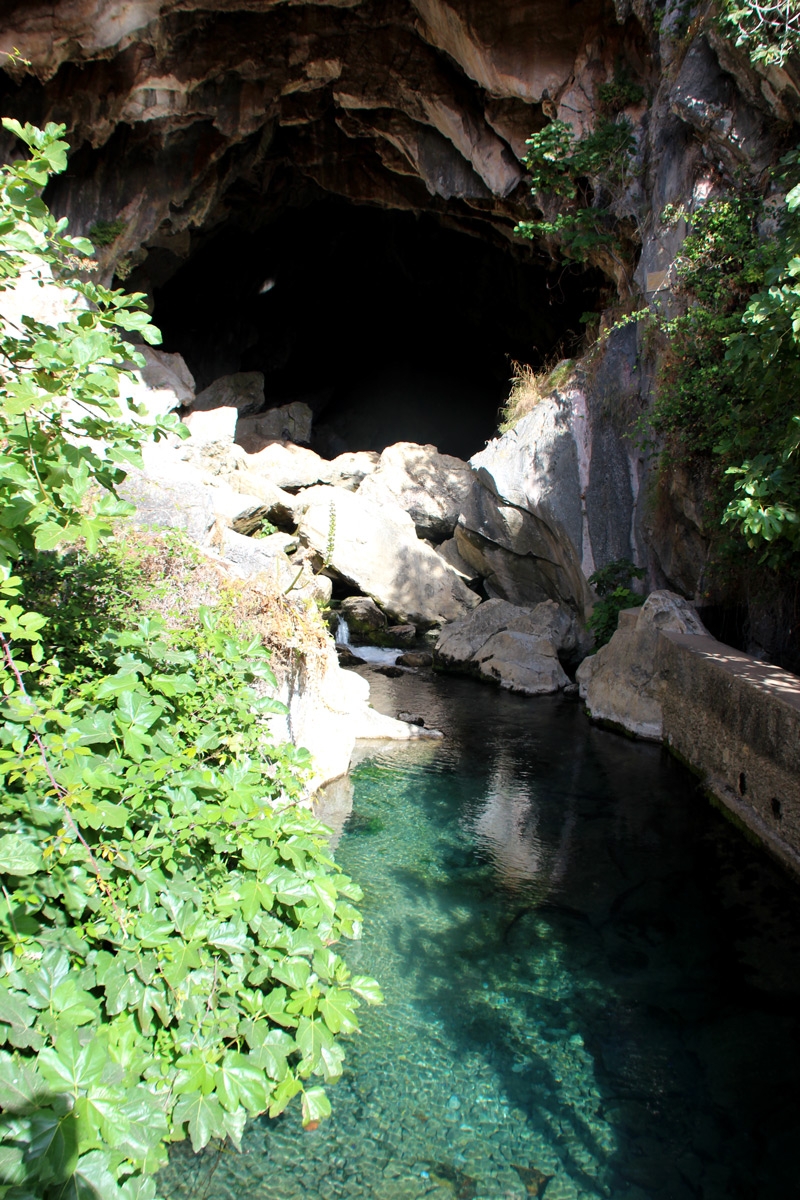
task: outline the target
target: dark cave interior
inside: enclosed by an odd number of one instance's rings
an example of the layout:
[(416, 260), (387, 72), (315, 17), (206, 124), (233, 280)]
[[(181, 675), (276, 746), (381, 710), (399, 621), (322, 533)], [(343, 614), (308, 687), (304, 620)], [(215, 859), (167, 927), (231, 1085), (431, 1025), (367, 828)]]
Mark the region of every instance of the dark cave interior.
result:
[[(345, 450), (379, 450), (399, 440), (434, 443), (443, 452), (468, 458), (495, 433), (499, 410), (508, 394), (512, 359), (535, 366), (577, 352), (582, 340), (581, 314), (601, 308), (600, 292), (607, 282), (599, 273), (575, 266), (532, 264), (527, 247), (504, 247), (444, 226), (436, 217), (362, 206), (330, 198), (301, 208), (291, 208), (254, 229), (233, 221), (197, 239), (190, 258), (162, 286), (153, 288), (156, 322), (164, 334), (164, 350), (182, 352), (201, 390), (219, 376), (240, 371), (263, 371), (268, 408), (301, 399), (314, 410), (313, 448), (329, 458)], [(155, 279), (163, 266), (153, 250), (144, 269)]]

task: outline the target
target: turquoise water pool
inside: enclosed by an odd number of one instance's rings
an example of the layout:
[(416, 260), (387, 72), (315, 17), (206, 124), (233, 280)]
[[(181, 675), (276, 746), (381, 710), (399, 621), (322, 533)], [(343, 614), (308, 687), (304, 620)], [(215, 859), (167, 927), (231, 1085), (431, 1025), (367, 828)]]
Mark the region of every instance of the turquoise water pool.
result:
[(207, 1152), (196, 1159), (179, 1146), (161, 1184), (170, 1200), (337, 1200), (353, 1196), (374, 1200), (506, 1200), (610, 1197), (614, 1200), (787, 1200), (798, 1195), (798, 1037), (800, 1029), (800, 899), (797, 888), (702, 799), (691, 776), (659, 749), (592, 728), (576, 702), (552, 697), (526, 701), (462, 679), (372, 676), (374, 705), (386, 712), (414, 709), (447, 734), (443, 742), (389, 748), (361, 764), (353, 774), (353, 807), (335, 856), (364, 889), (365, 938), (346, 950), (351, 967), (381, 979), (387, 1005), (363, 1012), (363, 1032), (347, 1042), (347, 1073), (330, 1091), (334, 1117), (311, 1134), (302, 1132), (297, 1111), (254, 1123), (244, 1137), (244, 1154)]

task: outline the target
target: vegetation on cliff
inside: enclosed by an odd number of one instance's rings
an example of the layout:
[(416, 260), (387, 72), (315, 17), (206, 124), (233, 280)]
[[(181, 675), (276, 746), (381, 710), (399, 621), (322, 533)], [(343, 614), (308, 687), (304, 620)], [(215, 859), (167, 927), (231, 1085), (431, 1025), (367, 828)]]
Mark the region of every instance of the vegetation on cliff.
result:
[(150, 423), (136, 410), (124, 421), (118, 398), (120, 377), (138, 357), (122, 332), (158, 342), (141, 297), (101, 288), (84, 269), (92, 244), (68, 236), (40, 199), (48, 177), (67, 163), (62, 126), (40, 130), (5, 122), (30, 148), (30, 157), (0, 171), (0, 298), (11, 289), (61, 282), (66, 306), (51, 322), (4, 314), (0, 332), (0, 775), (4, 788), (0, 806), (0, 1107), (0, 1194), (10, 1200), (152, 1200), (168, 1143), (189, 1136), (195, 1149), (228, 1137), (238, 1146), (246, 1120), (261, 1112), (278, 1113), (301, 1092), (303, 1121), (309, 1127), (330, 1111), (322, 1084), (340, 1076), (343, 1056), (338, 1036), (356, 1030), (358, 999), (380, 1000), (374, 980), (352, 976), (332, 944), (359, 934), (358, 888), (330, 861), (325, 828), (298, 805), (308, 759), (301, 750), (272, 743), (261, 717), (278, 706), (266, 693), (273, 680), (264, 646), (221, 613), (202, 607), (197, 620), (146, 613), (148, 596), (128, 553), (95, 553), (117, 517), (130, 510), (114, 493), (145, 439), (177, 428), (174, 417)]

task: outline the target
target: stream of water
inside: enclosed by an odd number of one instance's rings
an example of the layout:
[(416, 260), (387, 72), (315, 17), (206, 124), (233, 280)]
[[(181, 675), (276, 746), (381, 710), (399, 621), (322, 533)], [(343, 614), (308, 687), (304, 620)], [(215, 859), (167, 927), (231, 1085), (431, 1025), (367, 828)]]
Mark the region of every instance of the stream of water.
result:
[(391, 746), (362, 763), (353, 773), (354, 803), (335, 856), (364, 889), (365, 935), (345, 953), (353, 969), (380, 978), (387, 1005), (363, 1011), (363, 1032), (348, 1041), (346, 1074), (330, 1091), (334, 1117), (312, 1133), (303, 1133), (295, 1108), (276, 1121), (255, 1121), (244, 1137), (244, 1153), (193, 1155), (179, 1145), (161, 1185), (170, 1200), (418, 1200), (518, 1200), (535, 1195), (551, 1200), (789, 1200), (799, 1194), (800, 899), (797, 887), (706, 803), (691, 777), (662, 750), (591, 727), (576, 702), (558, 698), (520, 699), (462, 679), (371, 676), (374, 704), (385, 713), (412, 708), (447, 734), (444, 742)]

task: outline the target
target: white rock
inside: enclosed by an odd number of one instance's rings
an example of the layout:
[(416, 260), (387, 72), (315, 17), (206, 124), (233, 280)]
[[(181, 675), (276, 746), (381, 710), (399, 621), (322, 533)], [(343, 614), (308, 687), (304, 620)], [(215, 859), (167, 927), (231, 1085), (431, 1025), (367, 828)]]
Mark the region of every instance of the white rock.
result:
[(677, 594), (667, 591), (657, 591), (650, 594), (642, 607), (621, 613), (617, 630), (608, 643), (582, 662), (576, 676), (582, 696), (593, 718), (609, 722), (643, 738), (661, 740), (663, 729), (662, 699), (664, 679), (657, 662), (658, 636), (660, 630), (703, 636), (709, 636), (692, 605)]
[(226, 407), (207, 411), (190, 412), (183, 419), (192, 436), (183, 443), (183, 457), (190, 461), (197, 461), (198, 465), (211, 474), (222, 474), (232, 469), (232, 451), (238, 415), (237, 409), (233, 407)]
[(331, 595), (331, 580), (323, 576), (315, 575), (307, 562), (291, 560), (285, 551), (297, 543), (297, 539), (290, 535), (277, 533), (264, 538), (247, 537), (229, 528), (221, 530), (221, 551), (225, 558), (236, 565), (241, 575), (245, 577), (264, 575), (276, 590), (297, 599), (309, 598), (327, 603)]
[(359, 487), (359, 493), (379, 503), (388, 498), (410, 514), (419, 536), (441, 540), (451, 536), (473, 485), (473, 475), (469, 464), (460, 459), (439, 453), (435, 446), (401, 442), (386, 448), (381, 455), (377, 470), (368, 476)]
[(181, 354), (163, 352), (146, 345), (135, 348), (145, 358), (145, 367), (134, 369), (134, 378), (120, 380), (120, 395), (122, 399), (130, 398), (131, 402), (144, 408), (150, 420), (192, 403), (194, 396), (194, 379)]
[(349, 490), (356, 490), (364, 478), (372, 474), (377, 468), (380, 458), (379, 452), (374, 451), (343, 452), (330, 462), (330, 469), (324, 481)]
[(372, 597), (380, 607), (399, 621), (428, 626), (456, 619), (464, 615), (479, 603), (479, 599), (432, 548), (417, 538), (412, 520), (405, 512), (389, 502), (378, 503), (340, 488), (316, 487), (304, 493), (302, 499), (306, 509), (298, 531), (304, 541), (324, 557), (332, 540), (331, 566), (335, 572), (355, 585), (359, 591)]
[(292, 444), (275, 442), (254, 453), (247, 453), (240, 466), (250, 474), (259, 476), (275, 486), (296, 489), (309, 487), (321, 482), (326, 482), (329, 476), (331, 464), (309, 449)]
[(268, 515), (268, 506), (263, 499), (236, 490), (229, 484), (219, 483), (210, 490), (211, 500), (215, 514), (221, 522), (243, 535), (249, 535), (260, 528), (264, 520)]
[(278, 671), (279, 685), (278, 697), (288, 706), (288, 715), (270, 717), (269, 722), (274, 736), (280, 740), (289, 740), (308, 749), (313, 756), (315, 775), (309, 787), (312, 792), (326, 782), (345, 774), (349, 768), (357, 741), (378, 739), (399, 741), (442, 738), (441, 732), (409, 724), (380, 714), (369, 706), (369, 683), (357, 673), (340, 668), (332, 640), (326, 648), (310, 660), (295, 660), (290, 670)]

